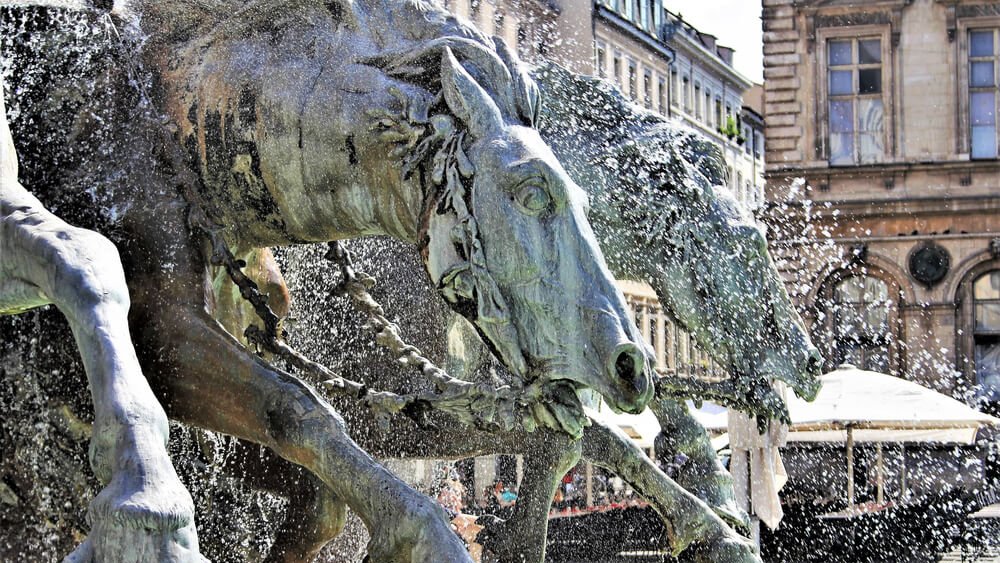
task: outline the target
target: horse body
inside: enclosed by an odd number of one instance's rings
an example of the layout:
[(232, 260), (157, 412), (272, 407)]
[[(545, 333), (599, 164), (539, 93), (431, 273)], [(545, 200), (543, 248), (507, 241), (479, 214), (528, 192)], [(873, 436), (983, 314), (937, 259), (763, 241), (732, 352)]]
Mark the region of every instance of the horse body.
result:
[[(152, 3), (138, 8), (149, 37), (146, 59), (156, 63), (164, 92), (162, 101), (200, 173), (207, 208), (243, 245), (272, 245), (386, 234), (421, 245), (430, 275), (447, 299), (475, 325), (514, 373), (527, 380), (564, 379), (599, 390), (617, 409), (640, 410), (651, 395), (648, 355), (625, 311), (582, 211), (586, 201), (532, 126), (540, 100), (511, 53), (451, 17), (420, 2), (371, 2), (352, 3), (352, 18), (321, 4), (300, 3), (286, 21), (269, 21), (268, 33), (260, 32), (267, 11), (284, 4), (253, 3), (231, 14), (218, 6), (184, 41), (158, 23), (176, 25), (182, 3)], [(354, 29), (345, 22), (365, 20)]]
[[(636, 412), (652, 395), (647, 351), (631, 324), (583, 215), (584, 198), (533, 129), (538, 95), (511, 55), (448, 16), (419, 2), (332, 4), (308, 3), (167, 3), (134, 5), (135, 42), (121, 45), (110, 34), (93, 38), (108, 46), (103, 59), (84, 47), (78, 61), (88, 72), (55, 63), (63, 81), (28, 84), (14, 114), (21, 142), (30, 147), (31, 187), (55, 203), (92, 198), (86, 223), (118, 242), (131, 296), (132, 339), (152, 387), (171, 417), (263, 444), (315, 474), (329, 494), (319, 495), (338, 514), (346, 502), (371, 530), (370, 554), (375, 560), (464, 561), (467, 557), (438, 508), (376, 463), (350, 439), (339, 415), (309, 387), (252, 357), (205, 309), (204, 281), (209, 267), (200, 241), (188, 234), (189, 204), (221, 224), (230, 243), (246, 246), (328, 240), (382, 232), (419, 244), (432, 279), (447, 301), (474, 324), (510, 370), (521, 378), (543, 384), (557, 379), (597, 388), (615, 407)], [(165, 492), (176, 484), (156, 436), (131, 442), (113, 438), (131, 427), (125, 414), (93, 462), (97, 474), (110, 481), (104, 509), (94, 511), (94, 538), (73, 555), (74, 560), (123, 558), (132, 544), (151, 546), (141, 558), (197, 557), (189, 506), (174, 511), (155, 506), (157, 486)], [(70, 316), (75, 297), (63, 299), (31, 272), (3, 271), (5, 309), (15, 311), (39, 304), (9, 290), (8, 280), (24, 275)], [(114, 364), (88, 367), (95, 397), (119, 395)], [(85, 233), (59, 227), (78, 246), (44, 268), (72, 271), (91, 240)], [(135, 472), (166, 476), (145, 481), (150, 491), (115, 485)], [(101, 16), (85, 16), (72, 23), (113, 33)], [(540, 421), (558, 428), (569, 418), (556, 409)], [(12, 256), (32, 251), (5, 234)], [(4, 209), (3, 221), (19, 229), (18, 211)], [(99, 317), (98, 328), (123, 320), (120, 315)], [(115, 350), (132, 347), (120, 337), (106, 344)], [(98, 403), (98, 426), (110, 414)], [(81, 339), (85, 359), (95, 346)], [(266, 10), (290, 8), (283, 19)], [(124, 52), (141, 45), (139, 60)], [(272, 80), (260, 70), (278, 70)], [(45, 211), (36, 200), (30, 212)]]

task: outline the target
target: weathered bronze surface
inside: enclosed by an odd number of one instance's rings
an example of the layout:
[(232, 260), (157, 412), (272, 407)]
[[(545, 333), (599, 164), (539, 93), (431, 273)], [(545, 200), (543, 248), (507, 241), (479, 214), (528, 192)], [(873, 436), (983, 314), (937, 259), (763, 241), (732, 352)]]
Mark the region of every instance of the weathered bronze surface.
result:
[[(274, 560), (307, 561), (341, 528), (345, 503), (362, 518), (370, 532), (369, 554), (374, 561), (468, 561), (468, 556), (438, 507), (383, 468), (367, 453), (454, 456), (490, 451), (522, 451), (532, 459), (515, 519), (489, 528), (509, 538), (503, 560), (540, 560), (544, 553), (544, 519), (558, 477), (582, 454), (621, 473), (648, 497), (670, 526), (672, 547), (703, 561), (754, 560), (751, 550), (705, 504), (670, 480), (616, 431), (594, 424), (578, 440), (580, 409), (572, 388), (594, 388), (614, 407), (638, 413), (654, 396), (648, 350), (628, 316), (586, 219), (586, 192), (612, 197), (593, 206), (606, 243), (619, 250), (637, 248), (637, 255), (612, 258), (619, 272), (648, 278), (677, 317), (739, 376), (723, 395), (768, 414), (781, 410), (766, 403), (768, 377), (783, 378), (807, 396), (813, 394), (814, 355), (777, 281), (763, 241), (693, 167), (661, 170), (657, 176), (629, 173), (662, 160), (654, 150), (675, 139), (655, 121), (633, 122), (631, 131), (615, 120), (636, 115), (621, 99), (610, 100), (619, 113), (606, 122), (586, 110), (575, 116), (581, 143), (555, 129), (539, 132), (543, 96), (535, 81), (508, 50), (436, 8), (419, 2), (169, 1), (120, 6), (113, 15), (93, 8), (3, 7), (3, 54), (12, 58), (11, 134), (1, 130), (0, 310), (11, 314), (52, 302), (67, 316), (84, 359), (97, 412), (90, 461), (106, 487), (90, 507), (91, 533), (69, 561), (175, 561), (200, 559), (190, 498), (179, 483), (165, 451), (166, 415), (263, 445), (317, 477), (299, 506), (314, 519), (296, 533), (279, 534)], [(253, 248), (384, 234), (415, 244), (440, 295), (471, 323), (519, 383), (552, 388), (518, 427), (471, 433), (459, 425), (428, 435), (351, 438), (339, 414), (311, 387), (251, 354), (230, 329), (242, 306), (226, 307), (227, 282), (214, 275), (204, 238), (188, 229), (192, 214), (203, 213), (238, 254), (258, 256), (256, 279), (280, 310), (284, 295), (279, 273)], [(543, 86), (553, 94), (553, 122), (600, 87), (563, 73)], [(680, 176), (700, 179), (673, 192), (666, 208), (614, 204), (614, 193), (642, 200)], [(602, 151), (625, 167), (613, 179), (596, 155)], [(650, 229), (630, 212), (664, 213)], [(746, 316), (745, 299), (758, 299), (761, 309)], [(708, 501), (725, 515), (725, 498)], [(648, 135), (633, 146), (625, 140), (631, 134)], [(15, 141), (26, 169), (18, 172)]]

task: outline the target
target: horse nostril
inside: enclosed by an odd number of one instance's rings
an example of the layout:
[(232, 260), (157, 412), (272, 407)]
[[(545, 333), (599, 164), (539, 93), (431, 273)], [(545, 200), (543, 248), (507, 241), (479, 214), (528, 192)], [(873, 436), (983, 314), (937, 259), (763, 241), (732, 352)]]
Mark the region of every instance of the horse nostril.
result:
[(807, 362), (807, 369), (808, 373), (813, 374), (817, 374), (822, 371), (823, 359), (817, 350), (812, 350), (809, 355)]
[(617, 353), (614, 359), (614, 372), (617, 377), (628, 382), (635, 382), (641, 378), (643, 374), (644, 360), (643, 356), (638, 347), (633, 344), (625, 344), (620, 346), (616, 351)]

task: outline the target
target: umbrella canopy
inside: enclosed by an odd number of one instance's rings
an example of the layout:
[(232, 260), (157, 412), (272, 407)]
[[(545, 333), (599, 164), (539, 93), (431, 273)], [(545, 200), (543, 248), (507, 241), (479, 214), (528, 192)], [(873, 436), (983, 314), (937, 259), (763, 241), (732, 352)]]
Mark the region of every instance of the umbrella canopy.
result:
[[(954, 399), (916, 383), (885, 374), (859, 369), (850, 365), (842, 365), (837, 369), (820, 377), (823, 386), (813, 403), (792, 396), (787, 403), (792, 423), (789, 427), (788, 441), (811, 442), (846, 442), (849, 428), (855, 442), (929, 442), (970, 444), (974, 442), (977, 430), (984, 424), (998, 424), (1000, 420), (980, 412)], [(699, 419), (709, 430), (726, 431), (729, 424), (717, 411), (699, 415)]]
[(616, 413), (602, 401), (597, 410), (586, 408), (585, 410), (589, 416), (613, 426), (617, 426), (637, 444), (641, 449), (648, 449), (653, 447), (655, 439), (660, 432), (660, 425), (652, 411), (648, 408), (641, 413), (636, 415), (624, 413)]

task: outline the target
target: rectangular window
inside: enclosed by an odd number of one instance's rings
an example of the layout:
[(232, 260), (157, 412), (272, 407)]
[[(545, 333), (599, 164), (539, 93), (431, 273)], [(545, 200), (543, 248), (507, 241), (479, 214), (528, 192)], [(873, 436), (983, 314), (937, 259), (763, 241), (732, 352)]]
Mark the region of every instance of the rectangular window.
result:
[(679, 88), (679, 76), (676, 69), (672, 69), (671, 72), (669, 87), (669, 92), (670, 104), (673, 106), (677, 106), (679, 102), (678, 90)]
[(598, 77), (603, 79), (607, 78), (606, 61), (606, 47), (604, 43), (600, 42), (595, 42), (595, 70)]
[(683, 79), (682, 91), (683, 95), (683, 105), (684, 111), (689, 113), (691, 112), (690, 87), (690, 80), (686, 75)]
[(479, 20), (481, 9), (481, 0), (470, 0), (470, 20), (479, 25)]
[(998, 40), (996, 29), (980, 30), (969, 31), (969, 118), (971, 142), (971, 157), (975, 159), (997, 159), (997, 110), (998, 86), (997, 82)]
[(622, 63), (620, 54), (616, 53), (613, 60), (613, 72), (614, 82), (616, 86), (620, 89), (622, 88)]
[(694, 99), (695, 106), (694, 110), (696, 119), (701, 119), (701, 88), (700, 84), (696, 83), (694, 87)]
[(852, 38), (848, 39), (831, 39), (827, 44), (829, 145), (829, 161), (831, 165), (844, 165), (877, 163), (884, 159), (885, 152), (884, 109), (882, 76), (882, 42), (880, 38)]
[(647, 109), (652, 108), (653, 98), (652, 87), (652, 76), (651, 71), (645, 69), (643, 77), (643, 90), (644, 104)]
[(724, 120), (722, 110), (722, 102), (720, 98), (716, 98), (715, 103), (715, 116), (716, 122), (718, 127), (722, 128), (726, 128), (728, 126), (728, 122)]
[(661, 76), (658, 80), (658, 105), (657, 110), (662, 114), (667, 114), (667, 88), (665, 79)]
[(710, 126), (712, 121), (711, 104), (711, 99), (712, 97), (711, 92), (706, 89), (705, 93), (704, 104), (704, 108), (705, 120)]
[(629, 60), (628, 79), (629, 80), (628, 87), (628, 95), (633, 100), (637, 100), (637, 69), (635, 61)]

